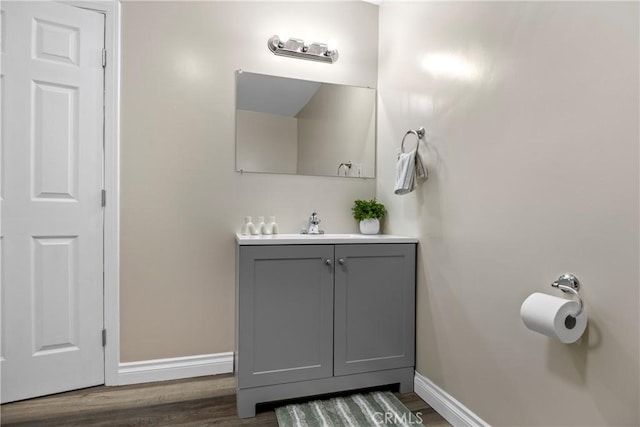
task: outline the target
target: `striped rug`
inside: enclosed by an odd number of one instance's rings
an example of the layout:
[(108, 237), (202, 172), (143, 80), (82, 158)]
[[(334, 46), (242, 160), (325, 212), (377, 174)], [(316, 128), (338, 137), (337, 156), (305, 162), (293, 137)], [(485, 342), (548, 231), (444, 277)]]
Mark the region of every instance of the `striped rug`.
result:
[(374, 392), (366, 394), (357, 394), (345, 397), (337, 397), (322, 401), (318, 400), (300, 404), (293, 404), (277, 408), (276, 415), (280, 427), (351, 427), (386, 426), (418, 427), (423, 426), (420, 413), (413, 414), (390, 392)]

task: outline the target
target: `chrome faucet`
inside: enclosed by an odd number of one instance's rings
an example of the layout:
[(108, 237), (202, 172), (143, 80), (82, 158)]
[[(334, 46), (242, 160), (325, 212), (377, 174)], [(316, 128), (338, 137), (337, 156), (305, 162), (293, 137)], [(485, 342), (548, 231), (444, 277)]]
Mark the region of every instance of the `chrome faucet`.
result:
[(351, 161), (349, 161), (345, 163), (340, 163), (337, 171), (337, 175), (340, 175), (340, 171), (343, 167), (344, 169), (344, 177), (349, 176), (350, 173), (353, 166), (353, 162)]
[(301, 231), (301, 234), (324, 234), (324, 231), (319, 229), (319, 226), (318, 226), (321, 221), (317, 216), (317, 212), (312, 212), (311, 216), (309, 219), (308, 228)]

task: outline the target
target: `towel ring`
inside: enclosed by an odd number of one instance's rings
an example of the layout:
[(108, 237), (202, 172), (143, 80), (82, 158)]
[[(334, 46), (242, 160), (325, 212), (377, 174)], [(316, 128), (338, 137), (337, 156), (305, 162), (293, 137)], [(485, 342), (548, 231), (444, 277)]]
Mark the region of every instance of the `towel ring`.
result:
[(410, 130), (406, 132), (402, 140), (401, 147), (401, 152), (405, 154), (404, 147), (404, 143), (406, 136), (410, 134), (414, 134), (417, 138), (417, 145), (416, 149), (418, 148), (420, 140), (425, 136), (425, 129), (422, 127), (416, 130)]

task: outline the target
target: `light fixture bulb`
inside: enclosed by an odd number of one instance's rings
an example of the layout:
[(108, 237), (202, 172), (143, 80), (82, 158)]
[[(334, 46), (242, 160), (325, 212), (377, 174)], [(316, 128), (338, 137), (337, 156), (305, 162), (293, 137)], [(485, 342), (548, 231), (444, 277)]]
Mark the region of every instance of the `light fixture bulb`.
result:
[(330, 51), (336, 51), (338, 46), (338, 42), (337, 39), (333, 38), (331, 38), (327, 43), (327, 49)]

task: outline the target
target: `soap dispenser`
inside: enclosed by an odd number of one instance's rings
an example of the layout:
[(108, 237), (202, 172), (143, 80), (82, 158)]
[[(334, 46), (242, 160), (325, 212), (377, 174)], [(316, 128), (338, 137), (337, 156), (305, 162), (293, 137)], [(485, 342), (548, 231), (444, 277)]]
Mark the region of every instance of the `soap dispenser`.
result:
[(267, 229), (266, 225), (264, 221), (264, 217), (263, 216), (259, 216), (258, 218), (258, 222), (256, 226), (257, 231), (262, 234), (265, 235), (270, 235), (271, 231)]
[(255, 235), (257, 234), (255, 225), (252, 222), (252, 217), (250, 216), (246, 216), (244, 220), (244, 225), (242, 226), (241, 233), (243, 235), (249, 235), (247, 234)]
[(270, 230), (271, 234), (275, 234), (273, 235), (279, 234), (279, 229), (278, 225), (275, 221), (275, 216), (270, 216), (269, 219), (269, 223), (267, 224), (267, 228)]

